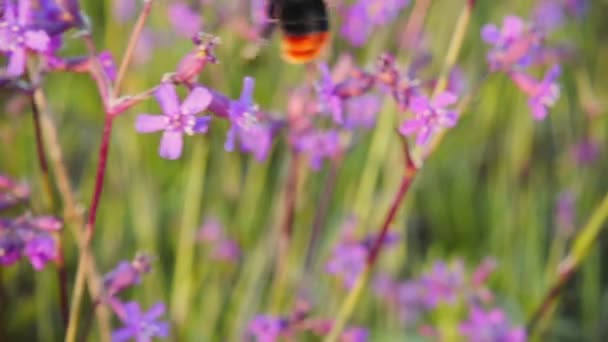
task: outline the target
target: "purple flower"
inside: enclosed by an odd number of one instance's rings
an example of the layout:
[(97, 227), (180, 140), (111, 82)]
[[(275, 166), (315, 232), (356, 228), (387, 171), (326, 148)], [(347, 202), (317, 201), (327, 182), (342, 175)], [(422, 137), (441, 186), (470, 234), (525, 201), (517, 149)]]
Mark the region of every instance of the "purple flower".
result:
[(354, 46), (358, 47), (364, 45), (373, 31), (373, 23), (369, 20), (366, 5), (360, 1), (361, 2), (356, 3), (348, 8), (346, 13), (344, 16), (344, 20), (340, 30), (341, 35), (349, 41)]
[(114, 82), (117, 76), (117, 68), (113, 57), (110, 51), (103, 51), (97, 55), (100, 63), (109, 79), (110, 80)]
[(345, 287), (349, 289), (353, 287), (358, 276), (365, 268), (368, 251), (363, 245), (354, 243), (356, 244), (340, 244), (334, 248), (332, 255), (326, 266), (327, 272), (341, 278)]
[(261, 315), (254, 318), (250, 323), (248, 328), (248, 332), (256, 338), (256, 342), (273, 342), (277, 341), (280, 335), (285, 331), (288, 326), (288, 322), (284, 318), (267, 315)]
[(189, 38), (194, 36), (202, 29), (202, 19), (200, 15), (193, 10), (190, 6), (185, 3), (180, 2), (176, 2), (169, 5), (168, 12), (169, 19), (176, 32), (181, 35)]
[(554, 30), (563, 24), (564, 19), (564, 9), (562, 4), (555, 0), (543, 0), (538, 3), (533, 12), (533, 21), (538, 28), (545, 32), (550, 32)]
[(396, 19), (402, 9), (409, 5), (410, 0), (386, 0), (382, 1), (372, 0), (360, 0), (366, 7), (367, 17), (374, 25), (381, 26), (385, 25), (390, 22)]
[(368, 339), (369, 333), (366, 328), (356, 327), (350, 327), (343, 332), (339, 340), (341, 342), (366, 342)]
[(151, 258), (148, 256), (143, 254), (138, 256), (131, 262), (122, 261), (117, 266), (117, 267), (105, 275), (103, 279), (103, 286), (108, 296), (110, 297), (114, 296), (118, 293), (127, 288), (135, 285), (141, 283), (141, 276), (151, 270)]
[(573, 157), (574, 161), (580, 165), (590, 165), (597, 160), (600, 154), (600, 147), (598, 143), (589, 137), (585, 137), (577, 144), (573, 148)]
[(467, 340), (471, 342), (522, 342), (526, 341), (526, 335), (524, 329), (520, 328), (513, 328), (510, 326), (507, 318), (503, 311), (499, 309), (494, 309), (488, 312), (478, 307), (473, 306), (471, 310), (468, 321), (461, 324), (460, 329), (461, 333), (468, 338)]
[(195, 46), (194, 50), (185, 55), (180, 61), (173, 76), (173, 79), (178, 82), (191, 83), (196, 79), (205, 66), (209, 63), (217, 63), (217, 59), (214, 54), (214, 50), (217, 44), (219, 44), (219, 38), (212, 36), (202, 36), (193, 38)]
[(334, 130), (323, 132), (312, 132), (303, 134), (296, 138), (295, 145), (297, 151), (308, 154), (310, 159), (310, 165), (313, 170), (320, 170), (324, 159), (332, 159), (338, 157), (341, 152), (340, 139), (338, 132)]
[(425, 145), (429, 142), (433, 135), (443, 128), (449, 128), (456, 125), (458, 118), (458, 114), (454, 111), (447, 110), (446, 107), (456, 102), (457, 98), (453, 93), (445, 92), (436, 96), (432, 101), (421, 95), (414, 97), (411, 101), (409, 108), (414, 113), (414, 118), (405, 120), (400, 126), (399, 130), (403, 135), (407, 135), (417, 134), (416, 144), (420, 145)]
[(560, 89), (556, 81), (562, 71), (559, 65), (554, 65), (547, 73), (542, 81), (539, 81), (522, 72), (511, 72), (510, 77), (517, 85), (528, 97), (528, 104), (535, 120), (542, 120), (548, 115), (548, 107), (553, 106), (558, 99), (560, 94)]
[(514, 66), (518, 64), (524, 64), (530, 61), (532, 54), (540, 44), (542, 37), (541, 33), (528, 25), (520, 18), (516, 16), (508, 16), (504, 18), (502, 29), (499, 30), (495, 25), (489, 24), (484, 26), (481, 33), (483, 40), (493, 45), (492, 50), (488, 53), (487, 58), (491, 71), (509, 71)]
[(570, 237), (574, 233), (575, 225), (575, 198), (574, 194), (570, 191), (564, 191), (558, 195), (555, 211), (555, 217), (556, 223), (558, 230), (556, 231), (564, 237)]
[(54, 260), (57, 256), (57, 248), (55, 240), (49, 235), (38, 235), (26, 242), (25, 249), (25, 254), (29, 259), (31, 263), (35, 270), (39, 271), (43, 269), (46, 264), (50, 261)]
[(21, 237), (13, 232), (2, 229), (2, 223), (0, 223), (0, 265), (9, 266), (15, 263), (21, 258), (23, 250), (24, 244), (25, 244)]
[(344, 125), (346, 128), (355, 129), (359, 128), (366, 129), (372, 128), (375, 124), (377, 116), (381, 106), (381, 99), (377, 96), (368, 94), (349, 99), (346, 103), (346, 119)]
[(208, 218), (203, 224), (199, 230), (197, 235), (197, 239), (202, 242), (212, 243), (216, 243), (224, 239), (224, 232), (221, 223), (215, 218)]
[(49, 36), (45, 31), (38, 29), (32, 29), (28, 27), (28, 20), (31, 13), (31, 5), (30, 0), (20, 0), (18, 3), (19, 7), (17, 11), (13, 0), (9, 0), (4, 2), (4, 13), (0, 23), (0, 51), (8, 54), (9, 63), (6, 70), (6, 75), (10, 77), (16, 77), (24, 74), (27, 50), (38, 52), (42, 52), (46, 50), (50, 40)]
[(438, 262), (433, 265), (431, 270), (423, 275), (419, 280), (426, 292), (425, 299), (425, 304), (430, 308), (434, 308), (440, 303), (445, 302), (451, 304), (455, 303), (464, 285), (464, 269), (461, 262), (454, 263), (449, 268), (444, 262)]
[(234, 151), (237, 139), (240, 143), (241, 150), (252, 153), (258, 161), (263, 161), (267, 156), (270, 150), (272, 142), (272, 134), (271, 129), (268, 123), (261, 122), (260, 114), (257, 105), (255, 105), (252, 98), (254, 83), (254, 79), (250, 77), (245, 77), (241, 94), (240, 99), (231, 102), (228, 115), (231, 123), (224, 146), (227, 151)]
[(169, 325), (165, 322), (158, 322), (157, 319), (165, 313), (165, 305), (159, 302), (149, 309), (148, 312), (142, 313), (139, 304), (135, 302), (128, 302), (117, 309), (117, 314), (125, 326), (113, 332), (112, 337), (113, 342), (127, 341), (132, 338), (139, 342), (146, 342), (151, 341), (153, 337), (163, 338), (168, 337), (169, 331)]
[(211, 117), (207, 116), (197, 117), (196, 114), (206, 109), (212, 100), (212, 96), (208, 90), (202, 87), (198, 87), (194, 88), (184, 101), (180, 104), (175, 88), (171, 83), (162, 83), (158, 88), (156, 92), (156, 98), (159, 103), (164, 115), (160, 115), (140, 114), (136, 120), (136, 130), (141, 133), (146, 133), (164, 130), (159, 149), (160, 156), (167, 159), (176, 159), (181, 156), (183, 145), (183, 134), (192, 135), (196, 133), (200, 134), (207, 132)]
[(321, 74), (321, 81), (317, 86), (319, 107), (321, 111), (331, 113), (334, 122), (340, 125), (343, 121), (343, 100), (336, 92), (336, 85), (332, 79), (332, 75), (327, 64), (325, 63), (320, 63), (319, 67)]

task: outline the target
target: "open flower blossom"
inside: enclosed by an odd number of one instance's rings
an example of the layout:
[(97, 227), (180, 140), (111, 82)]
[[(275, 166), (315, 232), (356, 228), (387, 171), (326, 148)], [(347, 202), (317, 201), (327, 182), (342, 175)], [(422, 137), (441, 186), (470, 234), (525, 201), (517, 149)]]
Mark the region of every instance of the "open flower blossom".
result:
[(417, 134), (416, 143), (421, 146), (426, 145), (437, 132), (444, 128), (450, 128), (456, 125), (458, 118), (457, 112), (446, 109), (446, 107), (452, 105), (457, 101), (457, 97), (452, 93), (446, 91), (438, 95), (431, 100), (422, 95), (415, 96), (410, 103), (409, 108), (414, 115), (413, 118), (405, 120), (401, 125), (399, 131), (406, 136)]
[(51, 39), (44, 30), (30, 28), (29, 21), (31, 13), (31, 5), (30, 0), (22, 0), (18, 1), (18, 9), (15, 5), (15, 0), (4, 1), (4, 12), (0, 24), (0, 52), (8, 54), (8, 65), (5, 71), (6, 76), (15, 77), (24, 74), (27, 55), (28, 50), (40, 53), (45, 51)]
[(206, 133), (208, 129), (208, 125), (211, 119), (211, 116), (195, 116), (206, 109), (212, 101), (212, 94), (205, 88), (201, 87), (197, 87), (193, 89), (184, 101), (180, 104), (174, 85), (167, 83), (162, 83), (158, 88), (155, 94), (157, 100), (164, 115), (141, 114), (137, 117), (135, 126), (137, 131), (141, 133), (149, 133), (163, 130), (159, 151), (160, 156), (167, 159), (176, 159), (180, 157), (183, 149), (183, 134), (189, 135)]
[(125, 326), (113, 332), (112, 337), (112, 342), (119, 342), (126, 341), (133, 339), (139, 342), (151, 342), (153, 337), (166, 338), (169, 334), (169, 324), (165, 322), (160, 322), (156, 320), (165, 313), (165, 307), (163, 303), (158, 303), (153, 306), (146, 312), (143, 313), (138, 303), (134, 302), (122, 303), (117, 302), (112, 307), (117, 315)]
[(467, 337), (467, 341), (476, 342), (494, 342), (498, 341), (505, 342), (526, 342), (526, 334), (524, 328), (515, 328), (511, 327), (505, 314), (501, 309), (494, 309), (487, 311), (481, 308), (475, 306), (471, 308), (469, 320), (461, 324), (460, 329), (462, 334)]
[(228, 116), (231, 123), (224, 146), (227, 151), (234, 151), (237, 140), (240, 144), (241, 150), (252, 153), (259, 162), (266, 159), (272, 144), (272, 132), (269, 122), (263, 122), (257, 106), (254, 102), (253, 97), (254, 79), (250, 77), (245, 77), (241, 94), (239, 99), (231, 102)]
[(488, 53), (487, 58), (491, 71), (510, 71), (514, 66), (528, 63), (531, 59), (542, 41), (542, 34), (531, 25), (525, 22), (520, 18), (516, 16), (506, 16), (503, 21), (503, 27), (500, 29), (492, 24), (485, 25), (482, 29), (481, 35), (484, 41), (493, 45), (492, 50)]
[(558, 99), (560, 94), (560, 90), (559, 85), (556, 81), (562, 71), (559, 65), (554, 65), (547, 73), (543, 80), (539, 81), (522, 72), (514, 72), (510, 73), (511, 78), (516, 84), (528, 97), (528, 104), (532, 112), (534, 119), (538, 120), (542, 120), (548, 115), (548, 108), (554, 105)]

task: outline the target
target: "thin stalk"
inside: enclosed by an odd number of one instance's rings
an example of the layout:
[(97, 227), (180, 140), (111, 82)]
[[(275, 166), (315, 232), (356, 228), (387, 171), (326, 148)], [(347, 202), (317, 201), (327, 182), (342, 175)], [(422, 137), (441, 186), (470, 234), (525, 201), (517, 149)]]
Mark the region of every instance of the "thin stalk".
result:
[[(93, 194), (88, 216), (85, 227), (85, 233), (81, 250), (89, 250), (94, 233), (98, 209), (105, 179), (106, 170), (113, 120), (113, 116), (105, 115), (104, 126), (102, 136), (102, 140), (99, 152), (99, 157)], [(83, 296), (87, 270), (88, 258), (93, 256), (86, 253), (81, 253), (77, 269), (76, 280), (72, 297), (72, 305), (70, 309), (70, 316), (72, 319), (68, 327), (65, 342), (74, 342), (76, 339), (80, 315), (79, 314)]]
[(565, 258), (558, 269), (558, 275), (537, 308), (533, 313), (527, 325), (527, 329), (531, 336), (534, 333), (539, 322), (543, 320), (545, 316), (554, 311), (552, 309), (555, 303), (562, 293), (565, 286), (575, 273), (592, 249), (596, 241), (597, 241), (604, 226), (604, 223), (608, 217), (608, 192), (602, 201), (594, 211), (586, 224), (577, 236), (573, 243), (571, 250)]
[(136, 46), (148, 17), (149, 17), (151, 11), (153, 0), (146, 0), (144, 3), (144, 7), (140, 13), (136, 23), (131, 34), (127, 47), (122, 59), (117, 75), (115, 83), (113, 90), (113, 96), (116, 97), (120, 94), (120, 87), (121, 87), (133, 56)]
[(404, 138), (405, 171), (398, 190), (386, 215), (380, 230), (380, 232), (373, 244), (368, 255), (365, 270), (359, 274), (355, 284), (348, 294), (341, 306), (338, 314), (330, 332), (324, 341), (327, 342), (333, 342), (337, 341), (353, 311), (362, 293), (368, 277), (376, 263), (384, 241), (388, 232), (389, 228), (395, 217), (404, 199), (410, 188), (418, 169), (411, 158), (406, 140)]
[[(54, 171), (54, 182), (57, 186), (58, 191), (64, 208), (63, 217), (67, 227), (71, 230), (77, 241), (79, 249), (81, 254), (91, 255), (89, 246), (83, 243), (84, 239), (84, 235), (81, 229), (84, 219), (84, 212), (81, 205), (77, 203), (64, 160), (62, 150), (59, 141), (57, 129), (48, 112), (46, 97), (41, 88), (37, 88), (34, 92), (34, 100), (40, 113), (41, 127), (44, 135), (50, 163)], [(89, 290), (94, 297), (98, 296), (100, 292), (100, 278), (94, 258), (90, 257), (86, 259), (87, 264), (85, 268), (88, 273), (88, 282)], [(106, 309), (97, 311), (97, 317), (100, 327), (101, 341), (110, 341), (110, 320), (109, 313)], [(68, 331), (71, 324), (68, 320)]]
[[(47, 155), (44, 146), (44, 142), (40, 119), (40, 112), (33, 95), (31, 95), (30, 100), (33, 117), (38, 162), (41, 173), (43, 184), (45, 190), (47, 205), (50, 210), (54, 212), (55, 202), (53, 192), (53, 188), (49, 171)], [(67, 328), (69, 317), (68, 288), (67, 277), (64, 260), (62, 233), (58, 233), (53, 235), (56, 241), (58, 254), (55, 260), (59, 293), (60, 311), (65, 330)]]
[(297, 196), (297, 191), (299, 179), (300, 157), (296, 151), (291, 150), (292, 157), (289, 164), (288, 176), (285, 191), (285, 203), (283, 219), (278, 236), (278, 249), (275, 266), (274, 283), (274, 291), (273, 307), (277, 308), (280, 306), (284, 294), (287, 281), (287, 277), (289, 250), (294, 228), (296, 200)]

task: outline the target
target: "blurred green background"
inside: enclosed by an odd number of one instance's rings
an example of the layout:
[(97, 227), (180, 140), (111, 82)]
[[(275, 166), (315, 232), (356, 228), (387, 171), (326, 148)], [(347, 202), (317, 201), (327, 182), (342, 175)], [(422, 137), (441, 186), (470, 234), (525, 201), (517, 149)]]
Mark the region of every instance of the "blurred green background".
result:
[[(478, 2), (458, 62), (475, 93), (458, 126), (448, 132), (438, 150), (427, 160), (392, 227), (404, 237), (398, 248), (382, 255), (378, 269), (401, 278), (417, 275), (435, 260), (461, 257), (471, 270), (487, 255), (498, 260), (498, 268), (488, 284), (515, 324), (522, 325), (541, 300), (570, 239), (556, 230), (555, 208), (559, 193), (570, 190), (575, 198), (575, 227), (581, 227), (608, 189), (605, 145), (608, 127), (603, 106), (596, 117), (584, 112), (586, 83), (603, 104), (608, 87), (607, 1), (592, 1), (584, 19), (572, 19), (548, 39), (551, 43), (572, 45), (578, 50), (577, 60), (563, 63), (562, 95), (546, 120), (537, 123), (530, 117), (525, 98), (505, 75), (487, 75), (485, 56), (488, 48), (479, 37), (480, 28), (487, 23), (500, 24), (504, 15), (514, 13), (527, 18), (533, 5), (530, 1)], [(286, 295), (277, 303), (271, 290), (278, 227), (283, 217), (289, 155), (284, 134), (277, 139), (269, 159), (261, 164), (248, 155), (223, 151), (227, 122), (215, 118), (207, 135), (187, 138), (182, 159), (175, 161), (162, 160), (157, 153), (159, 134), (136, 134), (133, 121), (138, 112), (159, 113), (155, 100), (147, 101), (115, 120), (108, 170), (93, 247), (98, 266), (105, 274), (121, 260), (131, 260), (138, 250), (157, 256), (151, 273), (124, 297), (139, 301), (145, 309), (160, 299), (168, 305), (174, 336), (191, 341), (239, 341), (249, 320), (258, 313), (287, 314), (302, 284), (302, 269), (311, 227), (331, 171), (328, 165), (316, 173), (303, 166), (297, 200), (294, 238), (290, 250)], [(381, 224), (399, 183), (402, 165), (401, 144), (395, 128), (399, 122), (391, 98), (387, 98), (375, 129), (364, 135), (339, 167), (314, 268), (313, 281), (306, 285), (319, 315), (334, 317), (345, 293), (338, 282), (324, 271), (324, 265), (347, 215), (360, 217), (364, 230), (373, 231)], [(223, 43), (216, 49), (220, 64), (207, 67), (199, 81), (237, 99), (244, 75), (256, 78), (255, 99), (263, 109), (284, 114), (288, 91), (307, 81), (306, 69), (280, 61), (277, 37), (251, 62), (240, 57), (246, 42), (229, 19), (238, 20), (235, 13), (217, 21), (217, 6), (248, 16), (239, 1), (201, 5), (205, 31), (220, 36)], [(104, 114), (94, 84), (87, 75), (50, 73), (44, 86), (79, 203), (89, 205)], [(0, 309), (0, 341), (60, 340), (61, 333), (55, 274), (52, 267), (35, 273), (25, 261), (1, 270), (3, 305)], [(548, 341), (602, 341), (608, 338), (608, 284), (604, 235), (565, 290), (558, 312), (550, 325)], [(33, 185), (32, 212), (44, 213), (31, 117), (27, 105), (22, 113), (0, 115), (0, 171), (28, 181)], [(145, 64), (133, 65), (123, 89), (132, 94), (155, 85), (192, 48), (189, 40), (178, 36), (167, 20), (168, 1), (156, 1), (147, 27), (155, 32), (156, 47)], [(371, 329), (370, 341), (419, 341), (416, 329), (404, 329), (395, 314), (366, 289), (351, 322)], [(341, 52), (353, 53), (358, 63), (370, 71), (381, 52), (393, 52), (404, 65), (415, 51), (398, 48), (397, 39), (411, 10), (411, 4), (392, 25), (374, 31), (373, 40), (361, 48), (352, 48), (336, 34), (330, 54), (333, 61)], [(433, 1), (424, 27), (425, 41), (434, 58), (427, 76), (438, 74), (463, 1)], [(111, 1), (83, 1), (93, 24), (96, 46), (109, 49), (117, 59), (122, 54), (134, 20), (122, 23), (112, 18)], [(239, 265), (211, 260), (207, 249), (193, 238), (202, 221), (214, 216), (240, 244), (244, 254)], [(579, 163), (573, 154), (577, 145), (587, 138), (599, 146), (599, 157), (590, 163)], [(65, 231), (67, 268), (72, 282), (77, 264), (76, 246), (69, 231)], [(75, 40), (67, 44), (64, 55), (83, 53), (82, 45)], [(95, 323), (90, 337), (99, 339)], [(340, 20), (334, 16), (332, 24), (337, 27)]]

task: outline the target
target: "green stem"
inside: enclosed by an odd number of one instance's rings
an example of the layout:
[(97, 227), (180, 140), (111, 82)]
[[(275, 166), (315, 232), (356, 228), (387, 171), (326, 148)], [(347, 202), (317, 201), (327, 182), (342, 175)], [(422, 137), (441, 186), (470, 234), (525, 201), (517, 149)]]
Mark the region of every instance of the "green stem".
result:
[(608, 217), (608, 192), (602, 201), (594, 211), (586, 224), (575, 239), (570, 252), (564, 259), (558, 268), (558, 274), (552, 285), (547, 292), (544, 298), (532, 315), (527, 326), (530, 335), (534, 334), (539, 322), (543, 321), (553, 310), (555, 303), (561, 294), (565, 286), (591, 251), (601, 232), (604, 226), (604, 222)]

